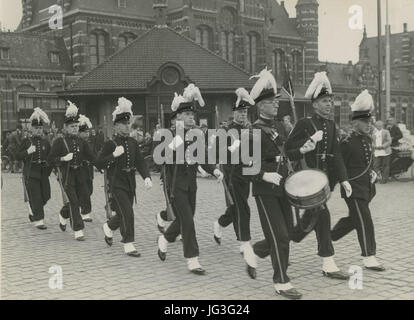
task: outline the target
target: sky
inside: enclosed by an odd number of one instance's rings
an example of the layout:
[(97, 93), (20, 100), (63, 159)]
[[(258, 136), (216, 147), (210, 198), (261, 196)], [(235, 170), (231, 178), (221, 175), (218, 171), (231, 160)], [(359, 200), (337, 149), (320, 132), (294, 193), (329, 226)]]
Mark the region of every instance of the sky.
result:
[[(358, 47), (362, 37), (363, 30), (353, 30), (348, 26), (348, 22), (352, 15), (348, 12), (350, 7), (356, 5), (360, 6), (363, 11), (363, 19), (362, 23), (366, 25), (368, 36), (377, 36), (377, 0), (319, 0), (319, 57), (320, 61), (338, 62), (345, 63), (351, 60), (355, 63), (358, 61)], [(389, 21), (392, 33), (402, 32), (404, 22), (408, 23), (408, 31), (414, 30), (414, 0), (389, 0)], [(0, 0), (0, 21), (3, 29), (7, 29), (14, 30), (20, 22), (22, 12), (21, 5), (21, 0)], [(298, 0), (286, 0), (285, 5), (291, 17), (296, 17), (295, 6)], [(385, 26), (385, 10), (386, 0), (381, 0), (382, 6), (382, 21)], [(142, 1), (153, 1), (151, 0), (139, 0)]]

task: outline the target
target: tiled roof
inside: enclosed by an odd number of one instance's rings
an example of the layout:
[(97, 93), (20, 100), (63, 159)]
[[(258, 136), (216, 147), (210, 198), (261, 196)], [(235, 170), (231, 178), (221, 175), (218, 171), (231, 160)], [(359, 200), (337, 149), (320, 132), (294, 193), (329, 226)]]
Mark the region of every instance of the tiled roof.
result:
[[(14, 70), (21, 69), (46, 72), (53, 72), (72, 73), (71, 63), (62, 38), (38, 34), (19, 32), (0, 32), (0, 47), (4, 47), (9, 48), (9, 55), (10, 59), (6, 60), (0, 60), (0, 68), (6, 68), (10, 70)], [(60, 64), (52, 63), (50, 59), (50, 52), (59, 52)]]
[(190, 39), (179, 34), (168, 28), (153, 28), (126, 47), (92, 70), (73, 84), (69, 91), (133, 90), (146, 89), (148, 84), (166, 62), (172, 62), (178, 64), (184, 71), (185, 75), (201, 89), (227, 90), (236, 88), (240, 86), (251, 87), (253, 82), (249, 80), (249, 75), (245, 71), (226, 61), (217, 55), (203, 48)]
[(284, 7), (275, 0), (271, 2), (271, 17), (273, 20), (273, 25), (269, 31), (271, 36), (276, 36), (299, 38), (302, 39), (301, 35), (297, 31), (295, 23), (296, 19), (290, 19), (288, 14)]

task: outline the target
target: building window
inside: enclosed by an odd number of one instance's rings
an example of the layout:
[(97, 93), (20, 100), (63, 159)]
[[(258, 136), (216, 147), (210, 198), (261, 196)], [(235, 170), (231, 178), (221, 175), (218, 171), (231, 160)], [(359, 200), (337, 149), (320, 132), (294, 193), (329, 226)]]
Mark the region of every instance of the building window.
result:
[(125, 47), (134, 40), (136, 39), (136, 35), (131, 33), (125, 33), (121, 35), (120, 34), (118, 41), (118, 46), (119, 50)]
[(96, 31), (91, 34), (90, 35), (90, 58), (91, 66), (93, 67), (101, 63), (105, 60), (105, 58), (107, 55), (107, 38), (104, 32), (100, 31)]
[(118, 7), (121, 8), (126, 8), (127, 6), (126, 0), (118, 0)]
[(6, 60), (10, 59), (9, 52), (9, 48), (0, 48), (0, 59), (2, 60)]
[(51, 52), (50, 55), (50, 59), (51, 63), (56, 64), (60, 64), (60, 56), (58, 52)]
[(212, 49), (212, 33), (211, 29), (207, 26), (198, 26), (196, 29), (196, 34), (195, 32), (196, 38), (195, 36), (196, 43), (207, 49)]
[(298, 51), (294, 51), (292, 54), (292, 80), (294, 83), (298, 83), (299, 82), (300, 70), (300, 54)]
[(259, 37), (256, 33), (251, 33), (246, 36), (246, 68), (250, 73), (254, 73), (256, 72), (257, 60), (257, 47), (259, 43)]
[(275, 76), (278, 81), (281, 81), (283, 77), (283, 73), (285, 65), (285, 55), (283, 51), (281, 50), (275, 50), (273, 56), (273, 72)]
[(221, 43), (221, 47), (222, 57), (230, 62), (233, 62), (234, 58), (234, 33), (232, 32), (222, 31), (221, 33), (221, 37), (220, 41)]

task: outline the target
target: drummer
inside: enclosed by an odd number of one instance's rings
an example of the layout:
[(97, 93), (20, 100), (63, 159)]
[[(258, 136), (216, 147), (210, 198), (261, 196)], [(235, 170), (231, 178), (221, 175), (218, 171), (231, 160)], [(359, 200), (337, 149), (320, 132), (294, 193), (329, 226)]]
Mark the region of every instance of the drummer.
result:
[[(332, 110), (332, 90), (330, 82), (325, 72), (316, 73), (316, 74), (305, 95), (306, 98), (311, 99), (314, 112), (312, 117), (299, 120), (289, 136), (285, 145), (286, 152), (289, 158), (294, 161), (298, 161), (304, 159), (308, 167), (321, 170), (328, 176), (331, 192), (339, 180), (348, 197), (352, 194), (352, 189), (347, 179), (346, 169), (343, 162), (337, 137), (336, 127), (334, 121), (329, 120)], [(322, 271), (323, 275), (331, 278), (343, 280), (349, 279), (349, 275), (338, 268), (334, 260), (334, 249), (331, 238), (331, 222), (330, 213), (326, 204), (314, 209), (305, 211), (302, 221), (314, 221), (314, 227), (304, 228), (296, 227), (290, 238), (296, 242), (300, 242), (313, 230), (315, 231), (318, 244), (318, 254), (322, 259)]]
[(331, 234), (334, 241), (338, 240), (352, 231), (356, 229), (365, 268), (374, 271), (384, 271), (385, 269), (377, 260), (375, 256), (376, 252), (376, 245), (373, 222), (371, 216), (369, 205), (376, 193), (375, 184), (377, 179), (377, 175), (373, 168), (373, 155), (372, 140), (370, 136), (371, 130), (371, 115), (374, 109), (374, 103), (372, 97), (366, 89), (356, 99), (354, 103), (351, 107), (352, 111), (352, 119), (353, 131), (341, 144), (342, 155), (350, 177), (350, 182), (354, 191), (350, 198), (346, 197), (344, 190), (341, 190), (342, 195), (349, 209), (349, 216), (340, 219), (333, 229)]

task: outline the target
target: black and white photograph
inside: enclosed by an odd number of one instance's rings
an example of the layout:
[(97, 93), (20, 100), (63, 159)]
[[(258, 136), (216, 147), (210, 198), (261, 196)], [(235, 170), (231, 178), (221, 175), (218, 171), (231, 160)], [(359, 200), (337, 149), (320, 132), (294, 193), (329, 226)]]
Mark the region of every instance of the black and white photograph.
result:
[(246, 317), (258, 310), (255, 301), (271, 301), (273, 306), (291, 300), (414, 300), (414, 0), (0, 0), (0, 93), (1, 129), (0, 300), (131, 300), (160, 302), (153, 316), (205, 318), (235, 316)]

